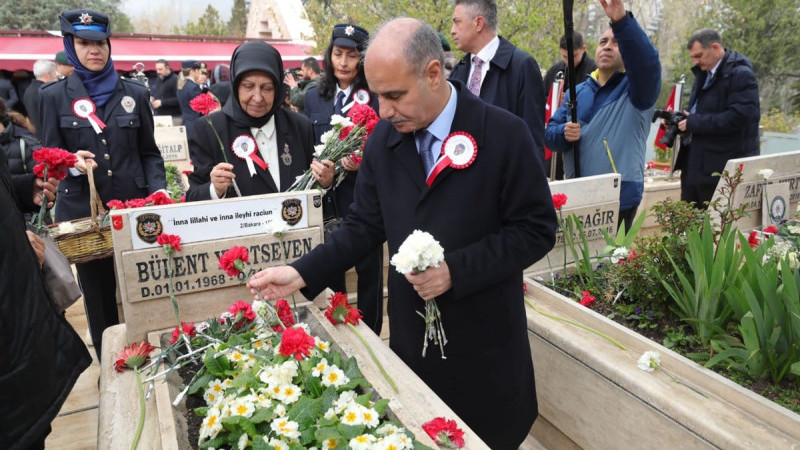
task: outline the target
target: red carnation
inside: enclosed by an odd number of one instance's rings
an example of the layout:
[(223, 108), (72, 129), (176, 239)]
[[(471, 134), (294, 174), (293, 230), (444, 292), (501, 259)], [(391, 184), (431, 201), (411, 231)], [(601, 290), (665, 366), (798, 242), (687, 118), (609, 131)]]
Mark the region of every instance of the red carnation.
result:
[(361, 125), (368, 129), (368, 134), (372, 130), (367, 126), (371, 125), (374, 129), (375, 124), (379, 121), (379, 118), (374, 110), (367, 104), (355, 103), (348, 113), (347, 115), (355, 125)]
[(294, 316), (292, 312), (291, 308), (288, 303), (285, 299), (280, 299), (275, 304), (277, 312), (279, 319), (283, 325), (283, 328), (279, 325), (273, 325), (272, 328), (274, 331), (281, 332), (286, 328), (290, 328), (291, 326), (295, 324)]
[(125, 203), (125, 207), (128, 208), (135, 208), (147, 206), (147, 201), (146, 203), (145, 199), (139, 198), (135, 198), (137, 199), (131, 199), (126, 201)]
[(221, 106), (219, 104), (209, 93), (205, 93), (197, 96), (190, 101), (190, 108), (196, 112), (200, 113), (202, 115), (207, 115), (214, 111)]
[(255, 313), (252, 309), (251, 305), (243, 301), (240, 300), (235, 302), (235, 303), (228, 307), (228, 311), (232, 314), (234, 318), (232, 319), (235, 324), (235, 328), (238, 329), (242, 327), (245, 323), (242, 319), (246, 319), (247, 322), (252, 322), (256, 317)]
[(353, 151), (349, 156), (354, 164), (361, 164), (363, 157), (361, 151)]
[(423, 424), (422, 428), (438, 445), (450, 448), (462, 448), (465, 444), (463, 436), (464, 434), (463, 430), (459, 429), (455, 420), (448, 420), (443, 417), (437, 417), (432, 420)]
[[(157, 243), (160, 245), (165, 246), (165, 251), (171, 251), (172, 250), (177, 251), (181, 251), (181, 238), (176, 235), (165, 234), (161, 233), (157, 238)], [(168, 245), (172, 248), (169, 250), (166, 247)]]
[(566, 194), (560, 193), (552, 195), (552, 199), (554, 206), (556, 210), (561, 210), (561, 208), (565, 205), (567, 201), (567, 197)]
[[(47, 169), (48, 177), (56, 178), (60, 180), (65, 178), (67, 169), (74, 167), (77, 161), (77, 157), (71, 152), (58, 148), (53, 148), (43, 147), (34, 151), (32, 156), (34, 160), (45, 165)], [(42, 165), (38, 165), (33, 169), (38, 177), (44, 178), (44, 167), (39, 167)]]
[(339, 138), (340, 142), (341, 140), (345, 140), (350, 133), (354, 128), (354, 127), (355, 126), (352, 125), (345, 127), (340, 130)]
[(349, 323), (353, 325), (357, 325), (362, 316), (359, 310), (349, 305), (347, 295), (340, 292), (338, 292), (331, 295), (329, 299), (330, 303), (324, 314), (332, 324)]
[(596, 301), (596, 298), (593, 296), (591, 296), (589, 291), (584, 291), (581, 293), (582, 297), (579, 303), (584, 306), (589, 307), (593, 305)]
[(244, 263), (248, 263), (248, 253), (246, 247), (234, 246), (225, 252), (219, 259), (219, 267), (225, 271), (230, 277), (236, 277), (245, 270)]
[(166, 205), (176, 203), (163, 191), (157, 191), (144, 199), (146, 204), (159, 205)]
[(114, 199), (111, 199), (107, 204), (107, 206), (111, 209), (126, 209), (126, 205), (122, 202), (118, 200)]
[[(181, 326), (183, 334), (184, 334), (191, 338), (196, 336), (195, 325), (191, 322), (181, 322)], [(179, 338), (181, 334), (181, 331), (177, 325), (172, 332), (172, 339), (169, 344), (174, 344)]]
[(776, 226), (772, 225), (771, 225), (763, 229), (763, 233), (776, 234), (778, 233), (778, 229)]
[(286, 357), (293, 356), (299, 361), (305, 356), (309, 356), (311, 347), (312, 349), (315, 344), (314, 338), (310, 336), (301, 328), (287, 328), (283, 333), (279, 350), (280, 354)]

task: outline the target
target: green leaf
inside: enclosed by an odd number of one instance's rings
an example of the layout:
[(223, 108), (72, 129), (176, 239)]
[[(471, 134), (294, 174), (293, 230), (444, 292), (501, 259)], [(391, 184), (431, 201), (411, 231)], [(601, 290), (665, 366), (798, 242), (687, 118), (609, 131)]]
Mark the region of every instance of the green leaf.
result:
[(260, 437), (253, 438), (252, 441), (253, 450), (274, 450), (274, 448), (273, 447), (268, 445), (264, 439), (264, 436), (258, 436)]
[(325, 440), (332, 439), (339, 441), (343, 438), (340, 433), (335, 427), (321, 427), (315, 431), (315, 435), (316, 439), (321, 442)]
[(292, 420), (298, 423), (301, 430), (309, 427), (315, 422), (317, 417), (319, 416), (322, 403), (321, 399), (311, 399), (305, 396), (301, 396), (297, 403), (288, 411), (287, 416)]
[(341, 423), (336, 427), (343, 437), (345, 442), (348, 442), (355, 437), (363, 434), (366, 428), (366, 425), (360, 425), (354, 426), (342, 424)]
[(436, 450), (426, 445), (421, 443), (415, 439), (413, 441), (413, 449), (416, 450)]
[(188, 391), (188, 395), (193, 395), (197, 393), (202, 390), (204, 390), (208, 387), (208, 383), (216, 378), (214, 374), (207, 372), (205, 374), (195, 380), (190, 387)]
[(796, 362), (791, 365), (791, 373), (800, 376), (800, 361)]
[(238, 389), (243, 388), (247, 388), (247, 389), (259, 386), (262, 384), (254, 371), (248, 370), (242, 372), (239, 376), (232, 380), (232, 386)]
[(323, 413), (327, 411), (333, 406), (333, 404), (338, 397), (337, 391), (334, 386), (330, 386), (326, 388), (321, 397), (322, 399), (321, 410)]
[(390, 400), (381, 398), (377, 400), (373, 406), (373, 408), (381, 417), (385, 415)]
[(205, 417), (209, 408), (207, 407), (198, 407), (193, 410), (196, 415), (201, 417)]
[(226, 377), (227, 373), (226, 372), (230, 370), (230, 363), (225, 355), (221, 355), (215, 358), (213, 355), (213, 352), (209, 352), (204, 360), (204, 365), (209, 371), (211, 373), (221, 377)]
[(253, 415), (250, 419), (254, 424), (269, 422), (275, 418), (274, 408), (268, 408), (264, 409), (256, 409)]

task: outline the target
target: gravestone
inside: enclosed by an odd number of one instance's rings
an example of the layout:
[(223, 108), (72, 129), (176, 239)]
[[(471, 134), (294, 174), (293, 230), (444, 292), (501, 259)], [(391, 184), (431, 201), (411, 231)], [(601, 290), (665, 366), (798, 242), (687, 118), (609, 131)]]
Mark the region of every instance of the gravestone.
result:
[(171, 115), (157, 115), (153, 117), (154, 123), (154, 127), (158, 128), (161, 127), (173, 127), (173, 120)]
[[(321, 197), (320, 191), (302, 191), (159, 206), (112, 211), (111, 223), (117, 279), (130, 342), (144, 339), (148, 331), (176, 326), (177, 320), (169, 293), (173, 288), (177, 298), (180, 321), (201, 321), (219, 313), (236, 300), (252, 301), (252, 296), (244, 284), (245, 276), (229, 277), (218, 265), (219, 256), (234, 245), (248, 248), (247, 276), (264, 268), (293, 262), (321, 243), (323, 239)], [(170, 283), (166, 254), (156, 238), (163, 233), (181, 237), (181, 251), (174, 252), (170, 262), (174, 277)], [(277, 237), (267, 231), (267, 225), (274, 221), (282, 222), (290, 229)], [(306, 301), (300, 294), (295, 294), (295, 302)]]
[[(551, 272), (556, 273), (563, 271), (565, 257), (567, 266), (574, 263), (573, 253), (564, 238), (563, 225), (573, 214), (583, 227), (583, 231), (587, 239), (591, 256), (595, 256), (606, 246), (603, 231), (612, 236), (616, 233), (618, 218), (621, 177), (618, 173), (601, 175), (549, 182), (551, 194), (564, 194), (568, 197), (566, 203), (562, 208), (558, 217), (559, 227), (556, 233), (556, 244), (547, 256), (525, 270), (524, 273), (549, 277)], [(582, 240), (576, 229), (573, 229), (573, 241), (579, 254)]]
[(158, 127), (154, 128), (154, 134), (155, 140), (165, 162), (180, 162), (188, 160), (188, 141), (185, 126), (171, 127)]
[[(783, 212), (783, 219), (793, 218), (798, 208), (798, 200), (800, 200), (800, 151), (767, 155), (729, 160), (724, 169), (732, 176), (741, 166), (742, 180), (735, 190), (732, 197), (732, 205), (743, 209), (750, 215), (736, 221), (735, 226), (743, 232), (771, 224), (780, 219), (780, 213)], [(722, 190), (725, 186), (724, 180), (720, 179), (711, 202), (719, 199), (725, 203)], [(767, 180), (762, 174), (764, 169), (772, 169), (772, 173)], [(718, 221), (718, 214), (711, 210), (712, 218)], [(765, 216), (763, 212), (765, 208), (773, 217)], [(766, 197), (768, 202), (763, 202)]]

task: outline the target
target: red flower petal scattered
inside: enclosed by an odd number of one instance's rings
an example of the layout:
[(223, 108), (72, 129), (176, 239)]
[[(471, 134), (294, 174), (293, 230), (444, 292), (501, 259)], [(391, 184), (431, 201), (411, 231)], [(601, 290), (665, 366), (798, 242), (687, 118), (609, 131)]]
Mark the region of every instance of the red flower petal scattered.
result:
[[(185, 333), (189, 338), (195, 337), (196, 333), (195, 327), (194, 323), (190, 322), (189, 323), (181, 322), (181, 326), (184, 335)], [(176, 326), (172, 332), (172, 338), (169, 344), (174, 344), (179, 338), (181, 334), (181, 330)]]
[(134, 343), (130, 346), (126, 348), (120, 353), (116, 355), (115, 370), (118, 372), (122, 372), (126, 369), (135, 369), (144, 365), (154, 348), (148, 341), (143, 341), (140, 343)]
[(560, 193), (552, 195), (552, 199), (554, 206), (556, 210), (561, 210), (561, 208), (565, 205), (567, 201), (567, 197), (566, 194)]
[(248, 263), (248, 253), (246, 247), (234, 246), (221, 255), (219, 259), (219, 267), (232, 277), (236, 277), (244, 270), (244, 263)]
[(157, 244), (164, 246), (169, 245), (175, 251), (181, 251), (181, 238), (176, 235), (165, 234), (161, 233), (157, 238)]
[(582, 297), (579, 303), (584, 306), (589, 307), (593, 305), (596, 301), (596, 298), (593, 296), (591, 296), (589, 291), (584, 291), (581, 293)]
[(279, 325), (273, 325), (272, 329), (277, 332), (283, 332), (284, 328), (288, 329), (295, 324), (294, 316), (292, 312), (291, 308), (288, 303), (285, 299), (279, 299), (275, 305), (279, 319), (284, 326), (283, 328)]
[(301, 328), (287, 328), (283, 333), (279, 350), (280, 354), (285, 357), (293, 356), (299, 361), (305, 356), (309, 356), (311, 348), (313, 348), (315, 344), (314, 338), (310, 336)]
[(220, 107), (219, 103), (208, 93), (204, 93), (197, 96), (191, 100), (189, 105), (191, 109), (203, 115), (207, 115), (216, 109)]
[[(255, 320), (256, 314), (252, 309), (251, 305), (243, 301), (240, 300), (235, 302), (235, 303), (228, 307), (228, 310), (234, 317), (235, 328), (238, 329), (242, 327), (245, 323), (253, 322), (251, 321)], [(239, 315), (241, 312), (241, 318)]]
[(453, 420), (448, 420), (443, 417), (437, 417), (432, 420), (423, 424), (422, 428), (438, 445), (453, 448), (463, 448), (465, 444), (463, 437), (464, 431), (458, 428), (457, 423)]

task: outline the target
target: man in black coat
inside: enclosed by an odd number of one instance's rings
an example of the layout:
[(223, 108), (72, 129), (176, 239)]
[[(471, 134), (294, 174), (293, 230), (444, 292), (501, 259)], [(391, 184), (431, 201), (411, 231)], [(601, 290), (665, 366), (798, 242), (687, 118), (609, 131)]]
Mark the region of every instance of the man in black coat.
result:
[[(312, 297), (323, 289), (330, 279), (386, 240), (392, 255), (415, 229), (430, 233), (444, 248), (444, 262), (421, 273), (404, 276), (392, 269), (389, 275), (389, 313), (392, 350), (493, 449), (517, 449), (529, 431), (538, 412), (522, 288), (522, 270), (545, 255), (555, 244), (556, 219), (549, 188), (540, 160), (529, 150), (534, 143), (530, 134), (518, 131), (524, 123), (511, 113), (478, 100), (459, 83), (449, 84), (443, 74), (443, 51), (436, 31), (418, 20), (405, 18), (389, 22), (374, 36), (365, 56), (365, 70), (372, 91), (379, 96), (381, 120), (368, 141), (349, 215), (330, 240), (290, 266), (283, 266), (256, 273), (249, 286), (271, 299), (283, 298), (299, 288)], [(437, 346), (429, 347), (425, 358), (421, 356), (425, 323), (417, 314), (433, 297), (437, 300), (448, 341), (443, 359)], [(420, 152), (429, 150), (440, 159), (426, 175)], [(453, 168), (447, 158), (456, 158), (461, 164)], [(416, 60), (405, 59), (411, 47)]]
[(716, 172), (722, 172), (728, 160), (759, 155), (758, 125), (760, 117), (758, 86), (750, 61), (745, 55), (723, 48), (719, 33), (711, 29), (702, 29), (692, 35), (687, 46), (695, 65), (692, 69), (695, 78), (689, 102), (690, 109), (683, 112), (689, 116), (678, 124), (679, 130), (685, 132), (675, 168), (681, 169), (681, 200), (694, 203), (697, 208), (706, 210), (706, 203), (711, 200), (719, 180), (719, 176), (712, 176)]
[(469, 90), (486, 102), (507, 110), (524, 120), (531, 132), (535, 143), (534, 149), (538, 157), (544, 162), (545, 99), (546, 91), (543, 83), (540, 69), (535, 59), (503, 38), (497, 35), (497, 4), (495, 0), (456, 0), (451, 31), (454, 43), (458, 49), (467, 53), (455, 67), (450, 75), (450, 79), (461, 81)]
[(36, 136), (41, 138), (40, 130), (41, 126), (39, 116), (38, 105), (39, 89), (44, 84), (58, 80), (58, 73), (56, 69), (56, 65), (53, 61), (43, 60), (38, 60), (34, 63), (33, 70), (35, 78), (30, 84), (23, 95), (23, 103), (28, 116), (36, 131)]
[(0, 282), (0, 358), (4, 363), (0, 373), (0, 389), (3, 393), (3, 399), (0, 403), (0, 449), (43, 449), (45, 440), (51, 429), (50, 424), (57, 415), (78, 377), (91, 364), (91, 359), (81, 339), (55, 307), (45, 284), (41, 270), (43, 255), (35, 252), (26, 233), (25, 221), (17, 205), (29, 203), (31, 199), (17, 196), (8, 172), (5, 155), (0, 153), (0, 221)]
[(154, 115), (170, 115), (174, 118), (180, 117), (181, 111), (177, 95), (177, 86), (178, 76), (170, 69), (168, 61), (161, 59), (156, 62), (156, 71), (158, 76), (151, 86), (151, 104), (154, 110)]

